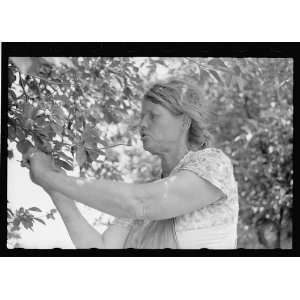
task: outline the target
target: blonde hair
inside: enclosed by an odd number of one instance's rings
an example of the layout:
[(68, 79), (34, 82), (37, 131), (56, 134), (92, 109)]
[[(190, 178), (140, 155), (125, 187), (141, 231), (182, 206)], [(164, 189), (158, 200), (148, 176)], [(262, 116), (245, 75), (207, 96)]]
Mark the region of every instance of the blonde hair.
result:
[(188, 145), (189, 149), (194, 151), (206, 148), (212, 145), (213, 139), (208, 129), (209, 122), (209, 118), (211, 115), (210, 106), (203, 92), (196, 83), (189, 79), (184, 79), (173, 78), (156, 83), (149, 88), (144, 97), (144, 99), (161, 105), (168, 109), (172, 114), (177, 115), (186, 114), (191, 120), (191, 124), (188, 133)]

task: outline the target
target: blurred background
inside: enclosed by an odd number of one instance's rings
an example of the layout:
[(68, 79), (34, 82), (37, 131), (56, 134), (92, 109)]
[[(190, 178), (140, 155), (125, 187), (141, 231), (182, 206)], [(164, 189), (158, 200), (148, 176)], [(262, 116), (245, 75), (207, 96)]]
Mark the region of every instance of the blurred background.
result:
[[(33, 145), (45, 152), (52, 154), (57, 164), (64, 168), (70, 175), (101, 178), (131, 182), (141, 182), (154, 179), (160, 174), (160, 162), (158, 158), (143, 150), (137, 129), (142, 96), (148, 86), (156, 80), (171, 76), (187, 76), (198, 82), (213, 110), (210, 127), (215, 139), (215, 146), (220, 148), (231, 158), (239, 190), (239, 204), (238, 247), (252, 249), (292, 249), (293, 157), (293, 60), (289, 58), (273, 58), (149, 57), (10, 57), (8, 69), (8, 196), (7, 217), (8, 225), (7, 248), (74, 248), (65, 228), (50, 199), (42, 189), (31, 183), (27, 169), (21, 167), (21, 154)], [(101, 233), (114, 218), (79, 204), (79, 208), (91, 224)]]

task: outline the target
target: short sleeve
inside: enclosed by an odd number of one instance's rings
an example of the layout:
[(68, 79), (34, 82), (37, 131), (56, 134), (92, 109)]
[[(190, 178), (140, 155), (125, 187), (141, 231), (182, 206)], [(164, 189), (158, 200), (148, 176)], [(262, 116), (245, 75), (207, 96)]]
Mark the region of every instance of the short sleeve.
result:
[(116, 225), (127, 228), (131, 228), (133, 224), (134, 220), (133, 219), (121, 218), (117, 218), (117, 217), (112, 221), (111, 225)]
[(233, 170), (232, 165), (230, 160), (221, 150), (214, 148), (208, 148), (203, 150), (192, 153), (182, 166), (180, 166), (178, 170), (187, 170), (191, 171), (209, 182), (215, 186), (219, 189), (228, 197), (230, 193), (230, 188), (233, 182)]

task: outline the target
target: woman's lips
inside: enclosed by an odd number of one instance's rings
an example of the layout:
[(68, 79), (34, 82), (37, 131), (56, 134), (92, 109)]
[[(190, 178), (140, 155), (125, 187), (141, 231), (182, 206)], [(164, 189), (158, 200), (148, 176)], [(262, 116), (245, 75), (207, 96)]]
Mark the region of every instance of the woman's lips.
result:
[(145, 134), (144, 133), (141, 137), (142, 140), (144, 140), (144, 139), (149, 137), (149, 135)]

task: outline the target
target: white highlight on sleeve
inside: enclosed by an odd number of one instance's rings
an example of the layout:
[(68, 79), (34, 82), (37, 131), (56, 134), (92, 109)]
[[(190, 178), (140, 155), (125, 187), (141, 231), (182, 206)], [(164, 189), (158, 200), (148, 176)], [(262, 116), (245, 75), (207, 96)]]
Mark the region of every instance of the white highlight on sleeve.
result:
[(83, 179), (76, 179), (76, 183), (81, 186), (85, 183), (90, 182), (94, 181), (93, 180), (92, 178), (85, 178)]
[(170, 185), (175, 181), (176, 177), (176, 175), (172, 175), (174, 176), (169, 177), (164, 180), (164, 188), (163, 197), (163, 201), (167, 201), (168, 200), (169, 192)]

